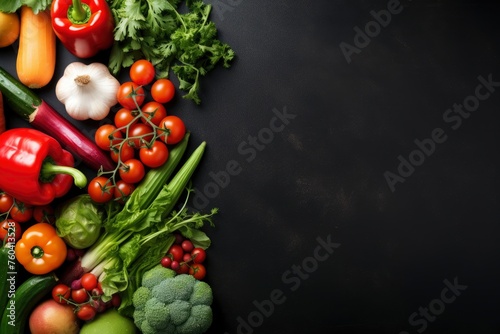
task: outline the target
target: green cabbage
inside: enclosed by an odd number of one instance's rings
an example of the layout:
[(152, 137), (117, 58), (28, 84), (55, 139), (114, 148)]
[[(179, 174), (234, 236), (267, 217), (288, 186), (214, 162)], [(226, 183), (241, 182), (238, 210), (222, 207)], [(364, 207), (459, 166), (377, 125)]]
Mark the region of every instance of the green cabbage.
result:
[(88, 194), (82, 194), (71, 199), (59, 206), (55, 211), (56, 219), (55, 225), (58, 235), (64, 239), (68, 245), (76, 249), (82, 249), (87, 248), (94, 244), (100, 234), (105, 212), (102, 208), (93, 202)]

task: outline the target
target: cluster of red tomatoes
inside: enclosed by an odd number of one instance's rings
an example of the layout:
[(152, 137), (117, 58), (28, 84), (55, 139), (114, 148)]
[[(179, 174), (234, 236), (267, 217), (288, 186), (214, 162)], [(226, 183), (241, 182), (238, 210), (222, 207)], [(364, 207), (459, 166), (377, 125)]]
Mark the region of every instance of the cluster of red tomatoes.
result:
[(39, 206), (35, 206), (27, 205), (14, 199), (13, 197), (5, 193), (0, 193), (0, 241), (13, 241), (12, 238), (16, 241), (20, 239), (22, 234), (22, 229), (21, 224), (26, 223), (31, 221), (51, 223), (55, 221), (54, 211), (53, 207), (49, 205)]
[(114, 294), (110, 301), (104, 302), (101, 298), (103, 292), (100, 284), (96, 276), (91, 273), (86, 273), (79, 279), (74, 281), (71, 286), (61, 283), (57, 284), (52, 290), (52, 297), (56, 302), (73, 306), (75, 313), (79, 319), (86, 321), (94, 318), (96, 314), (104, 311), (111, 307), (118, 308), (121, 302), (119, 294)]
[(171, 81), (164, 78), (155, 80), (155, 68), (149, 61), (141, 59), (135, 62), (130, 69), (130, 81), (122, 83), (117, 92), (117, 100), (121, 108), (115, 113), (113, 123), (100, 126), (95, 133), (95, 142), (102, 149), (110, 152), (111, 157), (117, 164), (117, 169), (112, 172), (100, 174), (89, 183), (88, 192), (93, 200), (100, 203), (104, 203), (114, 199), (122, 201), (132, 193), (136, 184), (142, 180), (148, 168), (156, 168), (162, 165), (168, 160), (169, 152), (168, 145), (173, 145), (181, 141), (186, 132), (185, 123), (177, 116), (167, 114), (165, 104), (172, 100), (175, 95), (175, 87)]
[(183, 237), (181, 234), (175, 234), (176, 239), (174, 243), (167, 252), (167, 254), (162, 258), (161, 263), (163, 267), (172, 269), (178, 274), (189, 274), (202, 281), (206, 275), (206, 269), (203, 263), (206, 259), (206, 252), (203, 248), (197, 247), (188, 239)]

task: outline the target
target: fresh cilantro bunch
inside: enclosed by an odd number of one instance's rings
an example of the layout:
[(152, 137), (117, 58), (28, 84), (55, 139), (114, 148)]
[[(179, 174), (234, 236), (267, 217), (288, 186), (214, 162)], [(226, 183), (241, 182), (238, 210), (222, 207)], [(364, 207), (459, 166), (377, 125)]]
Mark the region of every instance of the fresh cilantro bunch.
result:
[(157, 77), (168, 77), (171, 72), (176, 75), (180, 83), (179, 88), (187, 92), (183, 97), (192, 100), (198, 104), (202, 103), (198, 94), (200, 87), (200, 78), (205, 75), (219, 63), (227, 69), (235, 54), (229, 45), (218, 40), (216, 26), (209, 18), (212, 6), (200, 0), (185, 0), (185, 11), (179, 11), (181, 0), (111, 0), (109, 3), (116, 21), (115, 36), (115, 42), (111, 51), (109, 66), (112, 73), (116, 75), (124, 68), (131, 66), (137, 59), (146, 59), (152, 62), (157, 70)]
[(17, 11), (23, 4), (33, 9), (34, 14), (49, 8), (51, 7), (52, 0), (0, 0), (0, 12), (11, 13)]

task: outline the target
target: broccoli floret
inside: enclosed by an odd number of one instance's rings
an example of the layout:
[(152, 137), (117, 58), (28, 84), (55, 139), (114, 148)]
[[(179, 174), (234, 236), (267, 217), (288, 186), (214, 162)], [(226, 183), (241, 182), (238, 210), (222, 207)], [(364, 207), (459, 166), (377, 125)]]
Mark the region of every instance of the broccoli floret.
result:
[(136, 326), (145, 334), (153, 333), (158, 334), (200, 334), (208, 330), (212, 323), (212, 313), (211, 304), (213, 299), (211, 287), (207, 283), (197, 280), (193, 276), (185, 274), (172, 275), (172, 270), (160, 266), (152, 269), (144, 274), (142, 284), (133, 295), (133, 304), (135, 309), (133, 315)]
[(213, 300), (212, 291), (210, 285), (205, 282), (201, 281), (196, 281), (193, 287), (193, 291), (189, 300), (192, 305), (211, 305)]
[(213, 316), (211, 307), (206, 305), (194, 305), (191, 310), (191, 317), (184, 323), (177, 327), (177, 334), (193, 334), (197, 333), (201, 334), (208, 330), (211, 325)]
[(171, 303), (175, 300), (189, 300), (191, 296), (193, 290), (193, 286), (196, 280), (193, 276), (189, 275), (180, 275), (173, 279), (168, 279), (161, 282), (156, 286), (152, 288), (152, 296), (167, 304)]
[(142, 286), (146, 287), (151, 289), (167, 278), (171, 278), (176, 275), (175, 271), (164, 267), (160, 265), (158, 265), (143, 274), (142, 281)]
[(150, 298), (151, 296), (151, 290), (146, 287), (142, 286), (137, 289), (133, 295), (132, 301), (134, 306), (135, 310), (143, 310), (146, 303)]

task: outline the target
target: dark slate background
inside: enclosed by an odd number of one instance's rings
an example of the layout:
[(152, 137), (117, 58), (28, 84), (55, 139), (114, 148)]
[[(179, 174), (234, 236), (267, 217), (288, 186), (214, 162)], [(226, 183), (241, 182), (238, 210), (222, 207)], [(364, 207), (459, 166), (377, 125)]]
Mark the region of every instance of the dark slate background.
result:
[[(231, 69), (217, 69), (202, 80), (201, 107), (178, 97), (168, 110), (184, 118), (193, 134), (190, 149), (205, 139), (209, 145), (194, 181), (200, 195), (192, 205), (199, 210), (220, 207), (215, 228), (206, 230), (214, 242), (208, 253), (208, 281), (214, 289), (214, 323), (209, 333), (323, 333), (500, 333), (498, 220), (499, 182), (496, 171), (498, 163), (500, 80), (498, 9), (497, 1), (408, 0), (372, 1), (353, 0), (285, 1), (210, 0), (214, 7), (211, 18), (218, 26), (221, 39), (231, 45), (238, 55)], [(57, 69), (51, 84), (37, 92), (62, 113), (62, 105), (54, 98), (54, 87), (66, 64), (75, 60), (59, 45)], [(418, 165), (390, 188), (385, 174), (397, 175), (400, 161), (411, 159)], [(14, 73), (16, 45), (0, 50), (0, 64)], [(481, 100), (474, 97), (481, 78), (494, 82), (489, 91), (479, 87), (479, 94), (489, 94)], [(472, 111), (459, 119), (450, 109), (466, 103)], [(91, 137), (97, 123), (90, 121), (77, 124)], [(8, 126), (27, 126), (11, 113)], [(430, 151), (424, 156), (414, 141), (426, 142)], [(376, 23), (373, 12), (386, 19), (384, 26)], [(429, 140), (436, 131), (441, 132), (432, 148)], [(107, 60), (105, 55), (84, 62)], [(283, 124), (275, 115), (287, 115)], [(370, 36), (359, 35), (368, 27)]]

